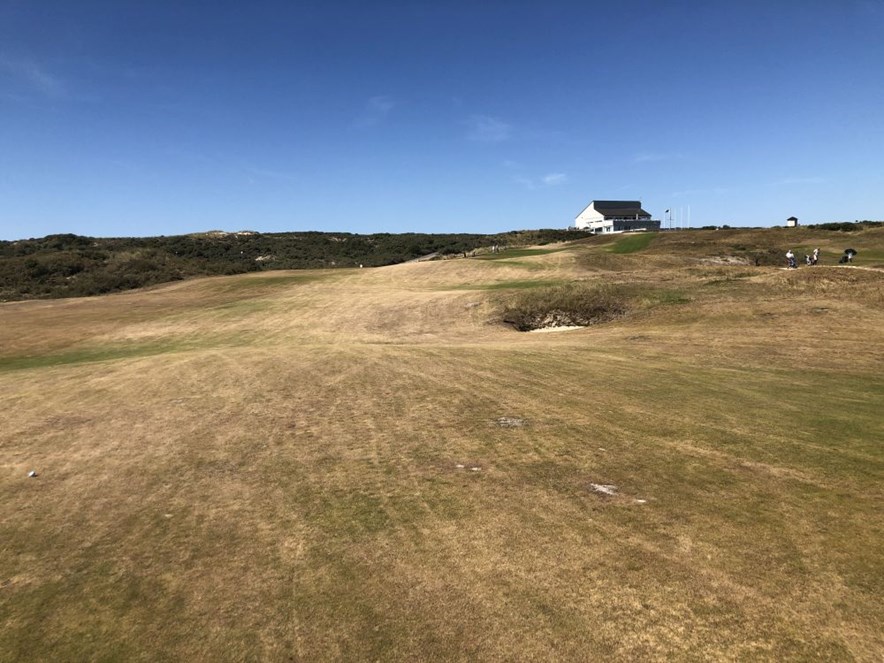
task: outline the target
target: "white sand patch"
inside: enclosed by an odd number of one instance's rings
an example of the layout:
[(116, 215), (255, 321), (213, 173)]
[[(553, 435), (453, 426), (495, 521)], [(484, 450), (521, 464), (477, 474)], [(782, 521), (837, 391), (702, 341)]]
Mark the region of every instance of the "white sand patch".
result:
[(585, 328), (585, 326), (581, 326), (561, 326), (547, 327), (530, 330), (529, 333), (541, 333), (558, 332), (576, 330)]
[(722, 265), (747, 265), (751, 264), (750, 260), (744, 257), (730, 256), (716, 256), (714, 257), (700, 258), (699, 262), (703, 264)]

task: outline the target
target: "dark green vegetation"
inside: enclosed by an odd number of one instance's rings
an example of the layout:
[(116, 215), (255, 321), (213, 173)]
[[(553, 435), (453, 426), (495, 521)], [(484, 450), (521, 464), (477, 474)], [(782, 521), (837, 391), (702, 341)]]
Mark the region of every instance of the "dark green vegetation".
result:
[(574, 233), (562, 230), (533, 230), (494, 234), (388, 234), (359, 235), (348, 233), (301, 232), (293, 233), (229, 233), (215, 232), (193, 235), (140, 238), (93, 238), (69, 234), (48, 236), (43, 238), (0, 242), (0, 301), (96, 295), (154, 285), (195, 276), (228, 275), (257, 271), (287, 269), (315, 269), (365, 266), (372, 267), (399, 263), (431, 254), (443, 256), (468, 252), (480, 247), (493, 245), (524, 246), (573, 239)]
[(884, 221), (877, 221), (863, 220), (865, 221), (847, 222), (831, 222), (812, 225), (807, 227), (818, 229), (846, 232), (854, 232), (869, 228), (884, 226)]

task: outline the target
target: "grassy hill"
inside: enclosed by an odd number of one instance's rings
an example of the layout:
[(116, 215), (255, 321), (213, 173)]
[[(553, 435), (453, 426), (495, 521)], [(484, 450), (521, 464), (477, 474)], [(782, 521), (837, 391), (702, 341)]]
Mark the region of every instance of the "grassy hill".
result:
[(285, 233), (227, 232), (215, 231), (182, 236), (135, 238), (93, 238), (69, 234), (14, 241), (0, 241), (0, 301), (97, 295), (155, 285), (197, 276), (234, 274), (284, 269), (315, 269), (391, 265), (429, 255), (448, 256), (494, 245), (520, 246), (573, 239), (573, 234), (565, 230), (524, 230), (491, 235), (475, 234), (423, 234), (419, 233), (362, 235), (346, 233), (302, 232)]
[[(5, 303), (0, 312), (0, 660), (768, 660), (878, 661), (884, 648), (884, 511), (884, 416), (884, 227), (844, 234), (820, 229), (701, 231), (596, 238), (459, 259), (364, 269), (272, 271), (191, 280), (102, 297)], [(604, 312), (583, 329), (522, 334), (502, 321), (513, 314), (583, 313), (602, 303)], [(766, 251), (821, 247), (822, 265), (789, 270), (763, 264)], [(852, 267), (834, 264), (847, 245), (860, 251)]]

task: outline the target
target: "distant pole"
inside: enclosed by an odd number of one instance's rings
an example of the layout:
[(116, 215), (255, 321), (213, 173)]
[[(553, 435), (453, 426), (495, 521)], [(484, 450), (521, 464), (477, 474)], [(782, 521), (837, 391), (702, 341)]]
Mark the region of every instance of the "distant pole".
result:
[(687, 223), (689, 230), (691, 227), (691, 208), (689, 204), (688, 209), (688, 225)]

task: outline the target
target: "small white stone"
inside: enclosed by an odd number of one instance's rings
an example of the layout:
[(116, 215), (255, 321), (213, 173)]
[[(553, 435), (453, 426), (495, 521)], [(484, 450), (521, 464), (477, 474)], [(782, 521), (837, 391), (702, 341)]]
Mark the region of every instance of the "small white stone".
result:
[(456, 467), (458, 469), (463, 469), (465, 466), (462, 464), (457, 464)]
[(37, 472), (33, 470), (31, 470), (28, 474), (27, 476), (30, 478), (34, 478), (38, 476)]
[(472, 472), (477, 472), (481, 470), (481, 468), (477, 466), (475, 466), (470, 468)]

